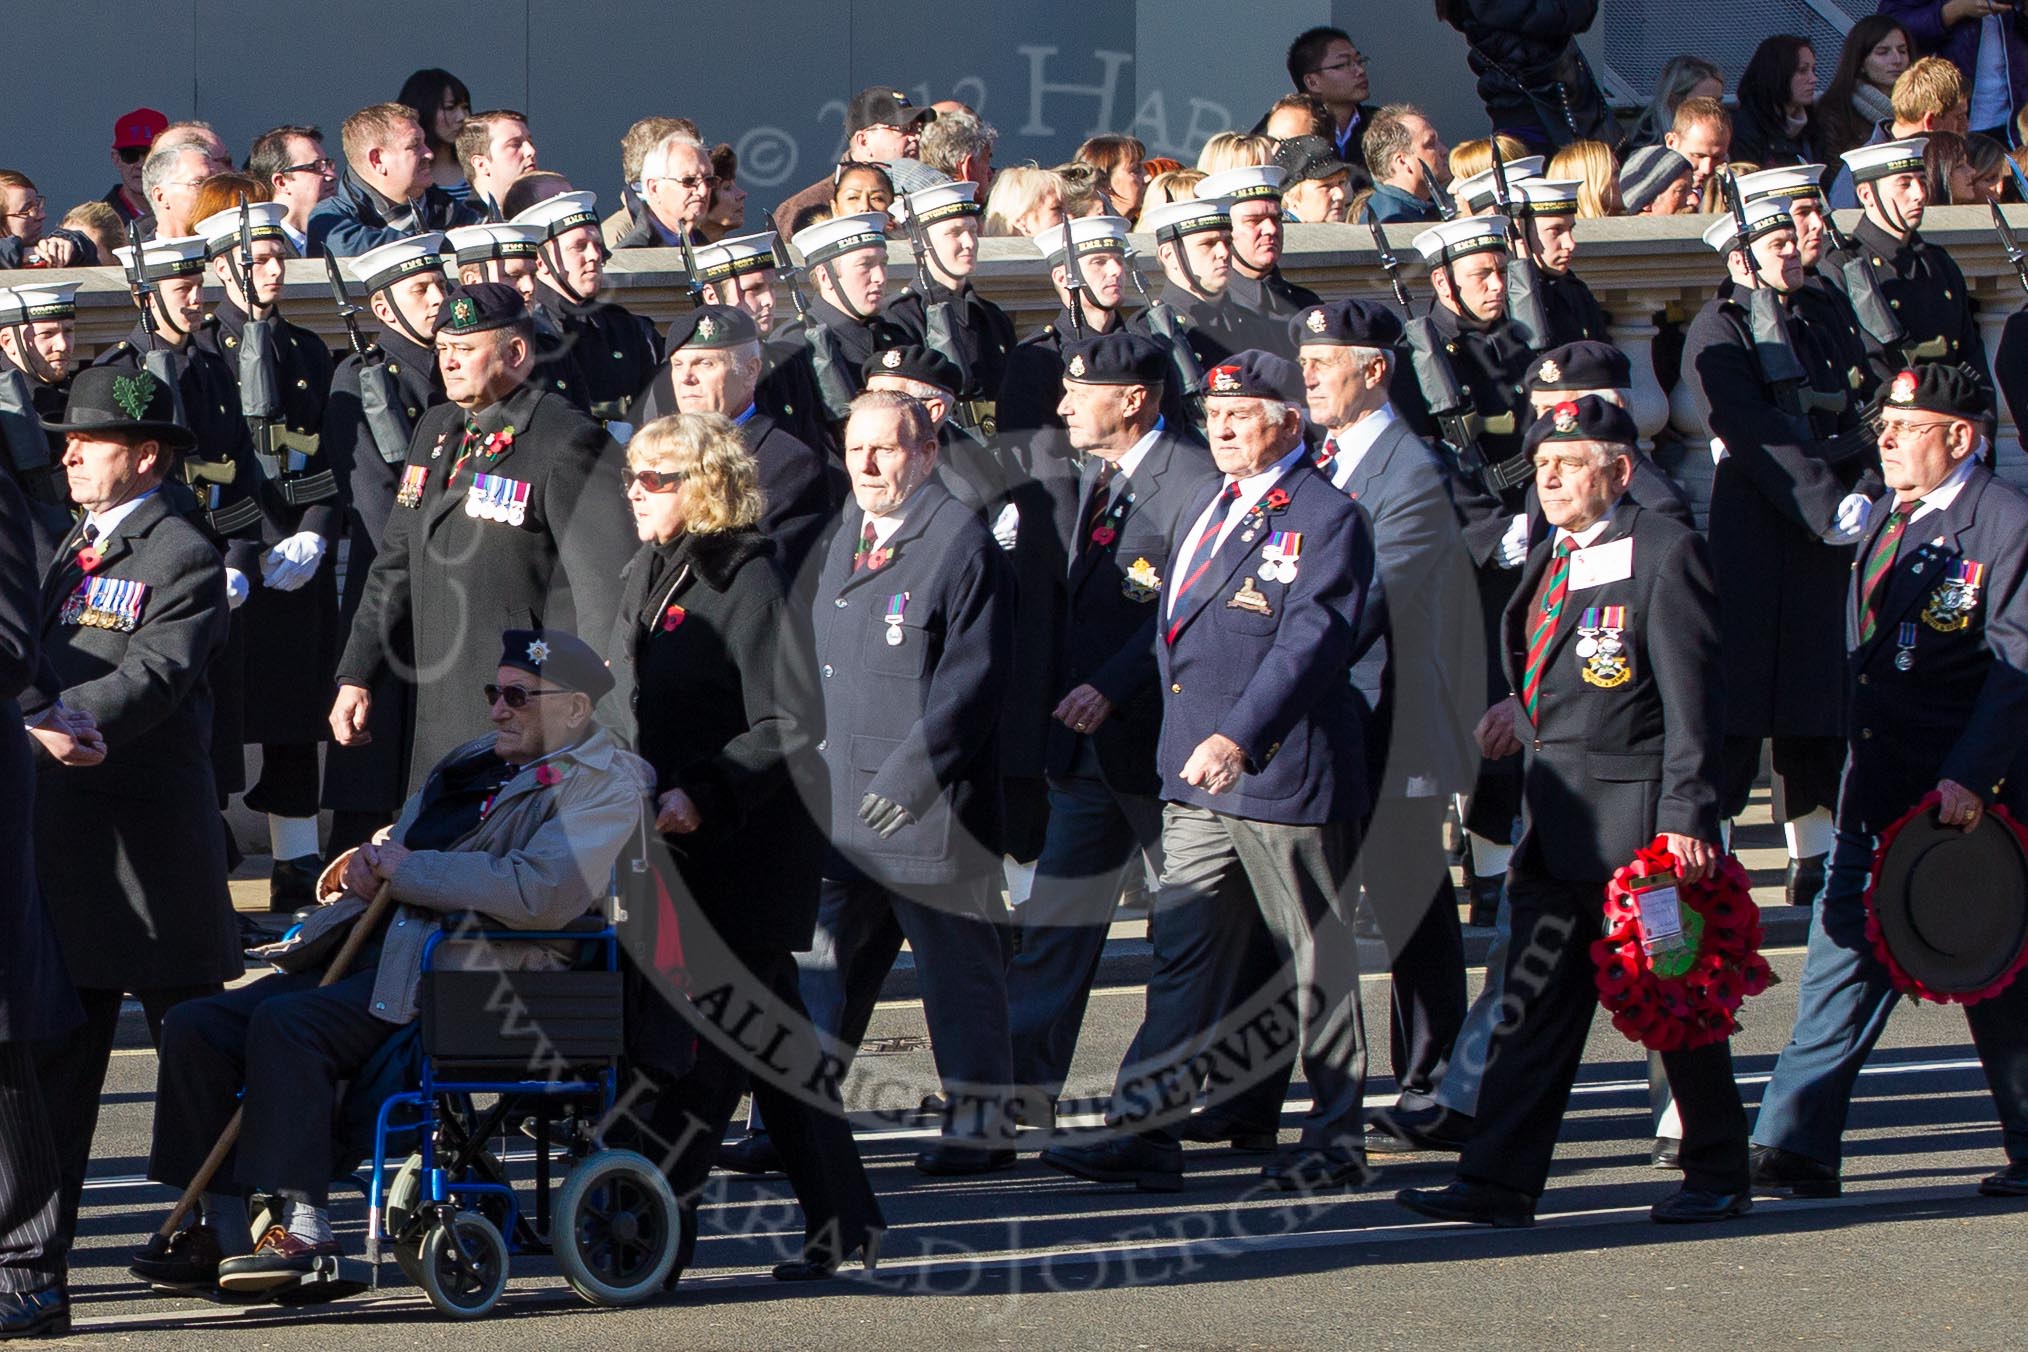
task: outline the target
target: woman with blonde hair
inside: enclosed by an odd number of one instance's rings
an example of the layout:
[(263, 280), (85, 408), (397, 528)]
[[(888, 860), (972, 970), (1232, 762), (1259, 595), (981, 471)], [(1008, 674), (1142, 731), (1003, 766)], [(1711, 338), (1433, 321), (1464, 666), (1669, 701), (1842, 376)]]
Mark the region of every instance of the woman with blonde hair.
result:
[(1552, 180), (1576, 180), (1582, 183), (1578, 198), (1579, 218), (1601, 218), (1626, 214), (1618, 184), (1620, 166), (1611, 148), (1601, 141), (1581, 140), (1564, 147), (1551, 158), (1544, 176)]
[[(1451, 150), (1448, 159), (1452, 183), (1456, 184), (1492, 169), (1492, 138), (1477, 138), (1460, 143)], [(1531, 153), (1523, 142), (1509, 135), (1499, 134), (1498, 141), (1503, 163), (1509, 167)]]
[(1276, 144), (1271, 138), (1233, 131), (1219, 132), (1208, 139), (1199, 156), (1196, 168), (1207, 175), (1222, 172), (1227, 169), (1263, 165), (1273, 162)]
[(1061, 178), (1054, 171), (1031, 164), (1000, 169), (995, 175), (987, 201), (981, 232), (985, 236), (1035, 236), (1051, 228), (1060, 227), (1064, 219), (1064, 188)]
[[(641, 546), (622, 574), (620, 610), (606, 648), (616, 682), (601, 715), (654, 768), (653, 830), (671, 849), (658, 855), (674, 915), (639, 916), (635, 925), (678, 923), (687, 979), (708, 989), (730, 983), (809, 1045), (816, 1063), (815, 1033), (802, 1003), (793, 952), (811, 944), (827, 840), (811, 803), (823, 801), (824, 770), (814, 748), (821, 714), (803, 625), (793, 618), (770, 540), (756, 528), (764, 506), (756, 464), (735, 423), (716, 413), (680, 413), (649, 421), (628, 442), (623, 482)], [(630, 1003), (629, 1056), (656, 1088), (643, 1125), (649, 1141), (680, 1143), (662, 1162), (683, 1207), (685, 1235), (695, 1235), (696, 1200), (740, 1095), (752, 1088), (806, 1217), (802, 1256), (773, 1269), (779, 1281), (825, 1278), (856, 1251), (873, 1260), (884, 1223), (844, 1117), (818, 1108), (822, 1093), (804, 1094), (693, 1033), (670, 996), (641, 973), (641, 999)], [(629, 953), (654, 953), (656, 934), (630, 934)]]

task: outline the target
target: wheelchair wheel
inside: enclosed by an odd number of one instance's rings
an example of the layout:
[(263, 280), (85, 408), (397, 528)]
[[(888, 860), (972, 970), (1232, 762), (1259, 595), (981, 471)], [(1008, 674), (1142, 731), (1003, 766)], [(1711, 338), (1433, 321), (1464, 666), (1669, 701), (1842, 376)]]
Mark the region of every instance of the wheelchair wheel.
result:
[(489, 1312), (505, 1290), (508, 1278), (509, 1258), (506, 1242), (498, 1229), (487, 1218), (472, 1212), (459, 1212), (448, 1225), (434, 1222), (424, 1234), (419, 1256), (419, 1282), (432, 1304), (442, 1313), (456, 1319), (475, 1319)]
[(600, 1307), (636, 1304), (658, 1294), (676, 1260), (680, 1239), (678, 1202), (661, 1171), (644, 1157), (632, 1151), (606, 1150), (590, 1155), (572, 1170), (558, 1191), (551, 1234), (553, 1255), (570, 1285), (587, 1301)]
[[(422, 1204), (421, 1155), (415, 1151), (405, 1159), (389, 1179), (384, 1197), (383, 1234), (389, 1237), (389, 1247), (400, 1269), (414, 1283), (421, 1285), (421, 1235), (402, 1242), (395, 1239), (408, 1224), (416, 1208)], [(476, 1198), (476, 1210), (505, 1235), (507, 1227), (507, 1207), (503, 1198), (491, 1193)], [(500, 1167), (490, 1154), (485, 1154), (482, 1161), (500, 1177)]]

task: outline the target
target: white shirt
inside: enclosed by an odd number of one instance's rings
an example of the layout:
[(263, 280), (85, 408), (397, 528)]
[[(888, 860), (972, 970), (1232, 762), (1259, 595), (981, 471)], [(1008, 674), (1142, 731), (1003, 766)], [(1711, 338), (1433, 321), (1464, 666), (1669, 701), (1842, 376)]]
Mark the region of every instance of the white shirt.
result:
[(2011, 15), (1987, 15), (1982, 18), (1973, 77), (1968, 120), (1973, 129), (2008, 126), (2012, 122), (2013, 110), (2007, 64), (2005, 24), (2012, 21)]
[(904, 523), (904, 514), (898, 510), (884, 516), (868, 518), (873, 522), (875, 547), (883, 547)]
[(1909, 527), (1931, 513), (1947, 510), (1968, 482), (1978, 457), (1976, 451), (1960, 462), (1938, 487), (1923, 495), (1918, 506), (1908, 519)]
[(153, 489), (102, 513), (88, 513), (85, 525), (95, 530), (94, 547), (103, 549), (121, 523), (158, 490)]
[(1555, 531), (1554, 542), (1559, 545), (1567, 540), (1574, 542), (1573, 549), (1578, 550), (1587, 548), (1596, 542), (1610, 524), (1610, 516), (1602, 518), (1580, 532), (1572, 532), (1559, 528)]
[[(1222, 495), (1235, 482), (1228, 476), (1222, 481), (1221, 494), (1206, 507), (1184, 539), (1181, 552), (1172, 563), (1172, 569), (1184, 568), (1196, 555), (1198, 546), (1212, 522), (1213, 513), (1225, 502), (1225, 517), (1216, 527), (1218, 541), (1220, 545), (1236, 524), (1300, 458), (1308, 454), (1307, 447), (1299, 441), (1295, 448), (1266, 469), (1237, 480), (1239, 491), (1237, 499), (1226, 501)], [(1167, 614), (1172, 617), (1185, 577), (1174, 575), (1166, 606)]]
[(1397, 416), (1390, 402), (1345, 428), (1332, 432), (1331, 438), (1335, 451), (1330, 467), (1330, 476), (1335, 486), (1344, 489), (1351, 476), (1379, 436), (1396, 421)]
[(295, 249), (298, 257), (309, 258), (308, 238), (306, 234), (295, 229), (287, 220), (283, 220), (280, 224), (285, 235)]
[(1156, 426), (1143, 436), (1124, 454), (1114, 463), (1114, 472), (1116, 476), (1125, 476), (1130, 478), (1145, 458), (1163, 431), (1163, 426), (1159, 421)]

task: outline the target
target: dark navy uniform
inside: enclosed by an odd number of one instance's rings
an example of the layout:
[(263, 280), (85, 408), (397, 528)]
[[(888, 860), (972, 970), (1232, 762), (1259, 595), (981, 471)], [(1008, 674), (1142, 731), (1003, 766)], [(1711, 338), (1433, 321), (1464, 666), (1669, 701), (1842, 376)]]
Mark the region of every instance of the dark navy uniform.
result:
[[(1916, 230), (1903, 242), (1865, 215), (1852, 231), (1855, 248), (1866, 252), (1879, 282), (1880, 291), (1906, 332), (1898, 351), (1886, 351), (1868, 335), (1862, 335), (1874, 376), (1884, 382), (1914, 361), (1968, 362), (1979, 373), (1987, 370), (1987, 354), (1973, 314), (1971, 299), (1961, 269), (1946, 251), (1925, 241)], [(1818, 267), (1828, 286), (1840, 287), (1844, 276), (1837, 263), (1849, 255), (1832, 250)]]
[(654, 378), (662, 360), (661, 341), (653, 322), (616, 304), (596, 301), (587, 305), (572, 304), (551, 290), (542, 296), (542, 313), (551, 323), (542, 338), (538, 370), (533, 378), (602, 422), (623, 418), (626, 410)]
[(1541, 273), (1545, 305), (1549, 319), (1550, 333), (1544, 349), (1582, 340), (1610, 341), (1609, 318), (1587, 285), (1574, 273), (1551, 274), (1545, 271)]
[(1263, 318), (1279, 330), (1291, 316), (1322, 302), (1318, 294), (1285, 278), (1276, 265), (1258, 279), (1245, 275), (1235, 263), (1228, 276), (1227, 293), (1233, 303)]
[[(999, 396), (1011, 350), (1016, 342), (1015, 324), (1005, 311), (979, 293), (969, 281), (964, 282), (952, 300), (941, 286), (937, 288), (937, 303), (950, 299), (956, 320), (956, 336), (963, 353), (970, 386), (960, 393), (959, 421), (990, 436), (997, 425), (991, 412)], [(883, 304), (878, 321), (886, 332), (881, 347), (927, 344), (927, 306), (923, 295), (917, 288), (905, 287)]]

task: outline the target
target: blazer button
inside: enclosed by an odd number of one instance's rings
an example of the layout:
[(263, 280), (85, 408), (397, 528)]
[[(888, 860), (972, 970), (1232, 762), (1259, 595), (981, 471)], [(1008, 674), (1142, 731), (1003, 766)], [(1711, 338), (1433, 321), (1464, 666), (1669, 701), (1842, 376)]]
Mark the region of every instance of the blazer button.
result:
[(832, 664), (825, 664), (822, 669), (822, 673), (825, 678), (832, 678), (834, 671)]
[(1861, 735), (1862, 739), (1869, 740), (1873, 738), (1873, 731), (1869, 728), (1861, 728)]
[(816, 744), (816, 748), (820, 753), (828, 749), (828, 739), (822, 739)]
[(839, 597), (834, 600), (834, 607), (841, 609), (847, 608), (849, 603), (844, 597)]
[(1182, 686), (1178, 683), (1172, 683), (1171, 692), (1179, 694), (1182, 692)]
[(1866, 674), (1862, 673), (1858, 678), (1858, 684), (1862, 685), (1870, 685), (1870, 677)]
[(1539, 752), (1542, 750), (1543, 746), (1541, 739), (1537, 738), (1532, 741), (1531, 746), (1534, 751)]

